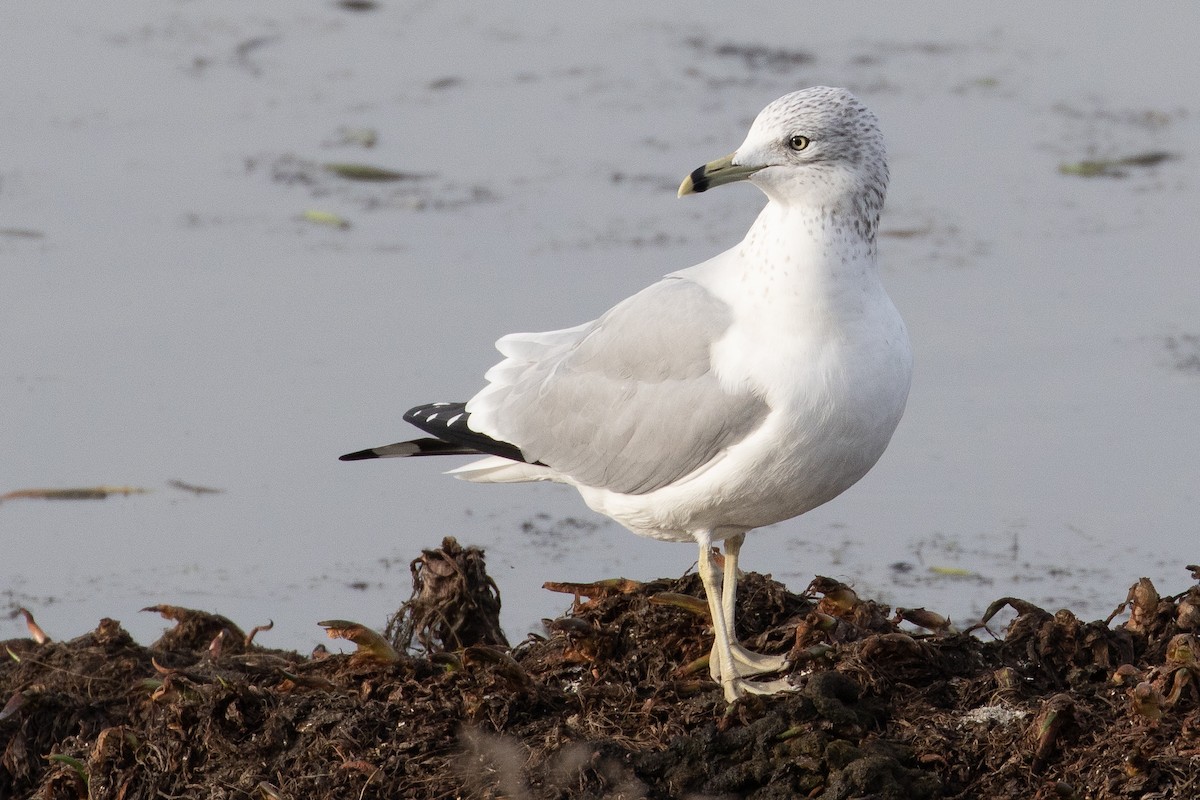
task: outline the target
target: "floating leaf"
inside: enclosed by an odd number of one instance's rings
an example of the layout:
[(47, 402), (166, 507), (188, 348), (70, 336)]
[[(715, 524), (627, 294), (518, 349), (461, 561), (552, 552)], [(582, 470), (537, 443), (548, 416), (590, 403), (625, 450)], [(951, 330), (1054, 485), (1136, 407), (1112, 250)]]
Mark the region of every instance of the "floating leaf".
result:
[(168, 480), (167, 485), (180, 490), (190, 492), (198, 495), (223, 493), (224, 489), (215, 488), (188, 483), (177, 479)]
[(371, 11), (378, 8), (378, 4), (372, 0), (340, 0), (337, 4), (341, 8), (352, 11)]
[(378, 142), (378, 132), (372, 128), (356, 128), (342, 127), (337, 130), (341, 138), (338, 144), (358, 146), (366, 148), (371, 148)]
[(348, 229), (352, 226), (348, 220), (334, 213), (315, 209), (309, 209), (303, 213), (302, 218), (306, 221), (313, 223), (344, 230)]
[(0, 502), (15, 499), (39, 499), (62, 500), (97, 499), (104, 499), (113, 494), (127, 495), (149, 493), (148, 489), (129, 486), (99, 486), (95, 487), (55, 489), (49, 488), (14, 490), (0, 496)]
[(934, 566), (930, 566), (928, 571), (932, 574), (947, 577), (973, 577), (975, 573), (967, 569), (954, 567)]
[(914, 238), (927, 235), (932, 232), (932, 226), (928, 225), (922, 227), (900, 228), (892, 228), (881, 230), (878, 235), (882, 237), (889, 237), (903, 239)]
[(1123, 167), (1146, 167), (1153, 166), (1176, 157), (1170, 153), (1162, 151), (1151, 151), (1126, 157), (1110, 159), (1083, 160), (1078, 162), (1060, 164), (1059, 173), (1084, 177), (1123, 177), (1127, 174)]
[(351, 180), (381, 182), (407, 180), (417, 180), (428, 176), (415, 173), (406, 173), (366, 164), (330, 162), (323, 165), (325, 169), (341, 177)]

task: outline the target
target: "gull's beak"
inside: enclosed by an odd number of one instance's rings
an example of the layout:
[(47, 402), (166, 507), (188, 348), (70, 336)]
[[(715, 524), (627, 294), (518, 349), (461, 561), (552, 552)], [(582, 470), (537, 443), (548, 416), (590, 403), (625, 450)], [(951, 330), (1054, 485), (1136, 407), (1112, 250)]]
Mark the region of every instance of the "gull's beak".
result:
[(678, 196), (682, 197), (689, 194), (700, 193), (714, 187), (746, 179), (763, 168), (762, 166), (746, 166), (733, 164), (736, 153), (708, 163), (692, 172), (682, 183), (678, 191)]

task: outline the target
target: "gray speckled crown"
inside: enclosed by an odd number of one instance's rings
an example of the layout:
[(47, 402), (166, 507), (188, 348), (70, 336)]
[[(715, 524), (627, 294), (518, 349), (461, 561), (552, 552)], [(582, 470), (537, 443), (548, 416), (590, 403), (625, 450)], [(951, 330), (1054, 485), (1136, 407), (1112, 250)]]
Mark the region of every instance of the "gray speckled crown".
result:
[(751, 129), (751, 134), (782, 136), (792, 133), (801, 133), (820, 143), (820, 156), (812, 158), (806, 166), (815, 169), (826, 167), (849, 168), (855, 176), (854, 213), (872, 237), (877, 226), (879, 214), (882, 209), (889, 178), (885, 144), (876, 115), (846, 89), (822, 86), (817, 86), (787, 94), (772, 102), (759, 113)]

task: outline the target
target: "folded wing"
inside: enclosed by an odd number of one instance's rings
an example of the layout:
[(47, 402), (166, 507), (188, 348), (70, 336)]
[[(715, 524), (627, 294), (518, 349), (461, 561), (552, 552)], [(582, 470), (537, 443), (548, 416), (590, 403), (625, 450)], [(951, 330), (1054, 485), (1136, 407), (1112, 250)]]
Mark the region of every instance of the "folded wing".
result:
[(632, 494), (648, 493), (682, 479), (752, 432), (770, 411), (763, 398), (749, 391), (732, 391), (722, 386), (712, 370), (712, 346), (732, 324), (728, 306), (701, 286), (684, 278), (669, 277), (620, 303), (596, 321), (567, 330), (505, 336), (496, 345), (506, 358), (486, 373), (490, 384), (466, 404), (467, 426), (493, 439), (513, 444), (527, 461), (541, 463), (581, 484)]

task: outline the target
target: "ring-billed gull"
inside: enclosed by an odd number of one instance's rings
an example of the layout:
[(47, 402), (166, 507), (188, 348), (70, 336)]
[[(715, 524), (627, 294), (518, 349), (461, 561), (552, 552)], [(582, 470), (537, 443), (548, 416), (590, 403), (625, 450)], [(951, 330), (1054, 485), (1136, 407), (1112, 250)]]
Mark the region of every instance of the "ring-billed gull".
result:
[[(762, 110), (739, 149), (692, 172), (679, 189), (680, 197), (744, 179), (758, 186), (770, 200), (739, 245), (697, 266), (674, 272), (588, 323), (570, 329), (506, 335), (495, 345), (505, 358), (486, 373), (487, 385), (467, 403), (436, 403), (412, 408), (403, 418), (433, 436), (342, 455), (343, 460), (420, 455), (487, 454), (450, 474), (474, 482), (556, 481), (577, 487), (587, 505), (641, 536), (699, 543), (699, 567), (715, 630), (709, 670), (730, 703), (746, 692), (767, 694), (792, 688), (786, 679), (754, 680), (788, 667), (785, 657), (754, 654), (736, 643), (734, 618), (739, 551), (747, 531), (794, 517), (833, 499), (860, 479), (882, 455), (904, 411), (911, 377), (911, 351), (904, 323), (880, 282), (875, 238), (888, 180), (884, 142), (874, 114), (845, 89), (816, 87), (785, 95)], [(725, 541), (724, 574), (714, 561), (713, 543)]]

